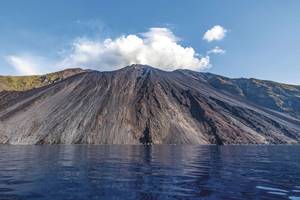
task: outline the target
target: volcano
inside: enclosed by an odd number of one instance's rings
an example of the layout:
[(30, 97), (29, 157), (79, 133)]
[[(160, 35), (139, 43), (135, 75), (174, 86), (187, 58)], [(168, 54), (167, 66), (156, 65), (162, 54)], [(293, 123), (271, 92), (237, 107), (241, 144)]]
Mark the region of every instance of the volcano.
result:
[(90, 70), (72, 69), (41, 76), (34, 76), (34, 81), (29, 77), (0, 77), (0, 143), (5, 144), (220, 144), (294, 144), (300, 142), (300, 87), (291, 85), (255, 79), (232, 79), (208, 73), (204, 73), (187, 70), (163, 71), (146, 65), (132, 65), (115, 71), (103, 72)]

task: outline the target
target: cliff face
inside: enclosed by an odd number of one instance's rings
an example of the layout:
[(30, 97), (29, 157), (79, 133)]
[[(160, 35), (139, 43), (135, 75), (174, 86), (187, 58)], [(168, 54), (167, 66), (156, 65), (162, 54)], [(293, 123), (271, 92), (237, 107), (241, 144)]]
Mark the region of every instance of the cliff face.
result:
[(116, 71), (108, 72), (86, 71), (38, 88), (21, 91), (0, 91), (0, 143), (19, 144), (56, 144), (60, 143), (67, 144), (76, 143), (99, 144), (140, 144), (144, 143), (165, 144), (241, 144), (258, 143), (262, 144), (275, 143), (300, 143), (300, 122), (296, 107), (294, 111), (280, 110), (263, 104), (241, 94), (245, 93), (228, 90), (225, 86), (213, 84), (212, 77), (217, 75), (206, 74), (184, 70), (178, 70), (171, 72), (166, 72), (148, 66), (134, 65)]

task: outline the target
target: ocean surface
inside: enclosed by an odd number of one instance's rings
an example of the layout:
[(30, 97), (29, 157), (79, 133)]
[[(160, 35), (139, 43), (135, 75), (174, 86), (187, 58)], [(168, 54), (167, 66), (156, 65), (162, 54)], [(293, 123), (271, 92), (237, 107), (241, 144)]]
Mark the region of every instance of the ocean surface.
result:
[(300, 200), (300, 146), (257, 146), (253, 145), (245, 146), (208, 146), (162, 145), (146, 146), (114, 145), (71, 145), (39, 146), (13, 146), (1, 145), (0, 150), (0, 199), (16, 200), (41, 199), (45, 200), (76, 199), (80, 200), (107, 199), (207, 199), (285, 199)]

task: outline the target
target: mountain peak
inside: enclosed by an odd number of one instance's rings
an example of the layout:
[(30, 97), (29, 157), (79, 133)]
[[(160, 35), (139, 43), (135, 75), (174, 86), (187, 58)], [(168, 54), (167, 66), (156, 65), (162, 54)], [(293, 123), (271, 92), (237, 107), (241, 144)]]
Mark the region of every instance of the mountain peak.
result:
[(141, 70), (149, 69), (147, 70), (151, 69), (155, 69), (155, 70), (157, 69), (148, 65), (138, 64), (133, 64), (126, 67), (120, 69), (123, 70), (121, 69), (130, 70), (140, 70), (143, 69)]
[[(9, 92), (0, 92), (0, 143), (23, 144), (63, 143), (124, 144), (152, 143), (157, 144), (205, 144), (296, 143), (300, 141), (300, 115), (299, 111), (300, 100), (296, 98), (300, 91), (291, 91), (282, 87), (271, 90), (273, 86), (258, 85), (246, 80), (240, 81), (230, 79), (222, 80), (218, 76), (189, 71), (179, 71), (167, 72), (145, 65), (131, 65), (116, 71), (91, 73), (78, 69), (69, 69), (59, 72), (42, 76), (35, 76), (17, 83), (19, 91)], [(284, 99), (291, 104), (282, 104)], [(39, 89), (31, 90), (27, 89), (38, 87)]]
[(91, 72), (80, 69), (70, 69), (41, 76), (17, 77), (8, 77), (0, 81), (0, 86), (10, 87), (10, 91), (0, 91), (0, 143), (25, 144), (61, 143), (66, 144), (76, 143), (111, 144), (138, 144), (142, 143), (167, 144), (200, 144), (299, 143), (300, 139), (300, 89), (292, 86), (285, 87), (262, 81), (259, 84), (247, 79), (242, 80), (225, 78), (215, 75), (183, 70), (167, 72), (145, 65), (131, 65), (119, 70), (108, 72)]

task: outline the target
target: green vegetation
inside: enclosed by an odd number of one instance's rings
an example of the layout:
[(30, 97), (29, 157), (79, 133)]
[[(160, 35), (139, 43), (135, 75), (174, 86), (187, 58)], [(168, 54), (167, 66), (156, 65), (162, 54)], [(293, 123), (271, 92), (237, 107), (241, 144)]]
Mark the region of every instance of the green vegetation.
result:
[(78, 69), (69, 69), (62, 71), (48, 74), (39, 76), (38, 75), (30, 76), (0, 76), (0, 92), (4, 90), (7, 91), (23, 91), (41, 87), (51, 84), (66, 78), (76, 74), (84, 72), (84, 70)]
[(14, 77), (10, 76), (4, 77), (0, 77), (0, 90), (15, 91), (22, 91), (41, 87), (55, 82), (55, 80), (59, 80), (60, 78), (58, 74), (56, 73), (52, 73), (54, 74), (51, 74), (43, 76), (28, 76)]

